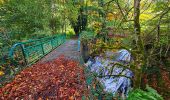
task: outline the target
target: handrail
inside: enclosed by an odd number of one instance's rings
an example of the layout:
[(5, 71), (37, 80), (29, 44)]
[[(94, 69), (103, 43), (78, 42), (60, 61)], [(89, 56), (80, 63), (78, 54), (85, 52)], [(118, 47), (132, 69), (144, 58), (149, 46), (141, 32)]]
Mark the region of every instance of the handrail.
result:
[(9, 58), (13, 58), (14, 56), (14, 52), (15, 48), (19, 46), (24, 50), (24, 46), (23, 43), (19, 42), (21, 43), (17, 43), (12, 46), (9, 52)]
[(17, 43), (12, 46), (9, 52), (9, 58), (12, 60), (14, 60), (14, 52), (17, 47), (21, 47), (20, 48), (22, 52), (23, 57), (24, 55), (24, 60), (25, 64), (27, 64), (27, 60), (25, 58), (24, 49), (24, 45), (21, 41), (20, 43)]
[[(11, 60), (16, 60), (18, 57), (19, 56), (15, 57), (15, 53), (17, 53), (14, 51), (18, 51), (20, 54), (21, 52), (23, 57), (25, 57), (21, 59), (24, 60), (25, 64), (28, 65), (35, 63), (36, 61), (43, 57), (54, 49), (60, 45), (65, 42), (66, 38), (66, 34), (58, 34), (56, 35), (51, 37), (47, 37), (40, 39), (32, 40), (24, 42), (20, 42), (13, 45), (10, 50), (9, 53), (9, 58), (11, 58)], [(22, 51), (19, 51), (20, 49)], [(18, 48), (19, 47), (21, 48)]]

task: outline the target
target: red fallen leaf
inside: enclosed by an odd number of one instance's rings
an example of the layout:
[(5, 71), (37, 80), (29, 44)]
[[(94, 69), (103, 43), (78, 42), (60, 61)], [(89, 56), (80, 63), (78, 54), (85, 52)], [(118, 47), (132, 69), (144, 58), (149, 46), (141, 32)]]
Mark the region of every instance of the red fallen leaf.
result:
[[(152, 81), (148, 81), (147, 77), (147, 75), (143, 78), (145, 78), (144, 81), (159, 92), (162, 96), (163, 94), (163, 96), (165, 99), (169, 99), (170, 97), (170, 95), (167, 95), (168, 92), (169, 94), (170, 89), (170, 85), (169, 72), (165, 69), (161, 69), (160, 72), (162, 81), (161, 79), (161, 83), (164, 83), (160, 85), (162, 86), (159, 85), (160, 83), (159, 79), (158, 81), (157, 79), (155, 75), (156, 74), (151, 74), (152, 77), (149, 79)], [(146, 79), (147, 81), (145, 81)]]
[(83, 68), (79, 67), (79, 64), (75, 61), (70, 60), (65, 58), (63, 56), (53, 61), (44, 63), (39, 63), (27, 68), (21, 72), (17, 75), (15, 77), (13, 81), (2, 88), (0, 90), (0, 99), (4, 100), (9, 99), (26, 99), (30, 98), (32, 100), (40, 100), (43, 98), (49, 99), (52, 98), (58, 100), (70, 100), (74, 99), (79, 100), (81, 99), (82, 93), (84, 93), (85, 87), (85, 78), (83, 72)]
[(43, 100), (40, 96), (38, 99), (39, 100)]
[(74, 96), (70, 96), (69, 99), (70, 100), (74, 100)]
[(75, 94), (75, 96), (80, 96), (79, 92), (76, 91)]

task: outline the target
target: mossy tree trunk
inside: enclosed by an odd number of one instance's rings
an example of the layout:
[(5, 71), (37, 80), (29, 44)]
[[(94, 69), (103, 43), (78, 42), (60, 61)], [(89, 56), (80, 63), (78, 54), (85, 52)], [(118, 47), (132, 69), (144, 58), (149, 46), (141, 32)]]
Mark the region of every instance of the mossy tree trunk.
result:
[(142, 82), (143, 73), (146, 66), (146, 58), (147, 60), (145, 53), (145, 51), (141, 35), (140, 18), (139, 20), (140, 14), (140, 1), (142, 0), (134, 0), (134, 32), (137, 37), (136, 40), (136, 47), (138, 48), (136, 48), (138, 52), (136, 55), (135, 63), (136, 69), (135, 67), (136, 72), (135, 70), (135, 75), (134, 84), (135, 88), (141, 88), (141, 85), (143, 89), (145, 87), (144, 84), (141, 84)]

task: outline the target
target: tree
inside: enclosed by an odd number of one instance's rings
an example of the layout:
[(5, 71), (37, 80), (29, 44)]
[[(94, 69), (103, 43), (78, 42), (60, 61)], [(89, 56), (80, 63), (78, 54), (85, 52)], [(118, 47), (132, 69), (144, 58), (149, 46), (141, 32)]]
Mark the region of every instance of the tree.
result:
[(10, 1), (6, 1), (2, 6), (1, 4), (1, 15), (0, 13), (1, 19), (1, 27), (4, 27), (6, 30), (16, 32), (21, 32), (23, 37), (29, 35), (26, 33), (33, 33), (38, 30), (42, 30), (46, 28), (44, 27), (47, 27), (50, 14), (49, 10), (49, 3), (44, 0), (24, 0), (19, 2), (16, 0), (8, 0)]
[(136, 64), (135, 80), (135, 86), (136, 88), (140, 88), (142, 75), (142, 71), (145, 66), (146, 68), (146, 62), (145, 58), (146, 59), (144, 46), (143, 43), (141, 36), (140, 21), (139, 17), (140, 15), (140, 0), (134, 0), (134, 33), (136, 34), (137, 38), (136, 43), (137, 47), (137, 51), (138, 50), (140, 54), (137, 54), (136, 57), (139, 61), (138, 64)]

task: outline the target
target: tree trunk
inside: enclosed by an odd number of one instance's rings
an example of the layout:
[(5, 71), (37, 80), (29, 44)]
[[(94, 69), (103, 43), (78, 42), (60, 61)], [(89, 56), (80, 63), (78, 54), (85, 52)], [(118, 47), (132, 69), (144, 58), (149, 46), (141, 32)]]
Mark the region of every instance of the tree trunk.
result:
[(158, 25), (157, 28), (157, 41), (159, 44), (160, 36), (160, 25)]
[(80, 51), (84, 61), (87, 62), (89, 58), (89, 49), (87, 45), (87, 41), (81, 41), (81, 48), (80, 46), (81, 50)]
[(144, 84), (141, 84), (143, 75), (143, 72), (146, 66), (146, 59), (144, 47), (143, 42), (141, 36), (140, 21), (139, 16), (140, 18), (140, 0), (134, 0), (134, 33), (136, 34), (137, 38), (136, 43), (137, 47), (137, 51), (139, 51), (139, 55), (138, 53), (136, 57), (138, 59), (138, 63), (136, 60), (137, 64), (136, 62), (136, 68), (135, 75), (134, 84), (135, 88), (140, 88), (142, 85), (143, 89), (145, 87)]
[[(102, 25), (102, 30), (105, 29), (106, 25), (106, 16), (104, 12), (99, 11), (99, 17), (100, 15), (103, 20)], [(99, 7), (102, 7), (103, 9), (104, 5), (104, 0), (99, 0), (98, 3)]]

